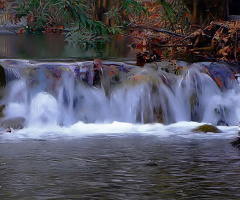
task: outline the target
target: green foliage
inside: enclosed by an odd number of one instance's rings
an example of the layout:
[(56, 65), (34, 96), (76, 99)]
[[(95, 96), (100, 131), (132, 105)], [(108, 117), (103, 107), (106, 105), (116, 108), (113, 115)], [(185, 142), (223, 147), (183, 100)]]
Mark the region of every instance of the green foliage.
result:
[[(107, 40), (108, 36), (117, 35), (123, 32), (124, 28), (130, 24), (130, 21), (142, 16), (149, 16), (146, 7), (138, 0), (116, 0), (116, 3), (114, 7), (110, 8), (106, 14), (109, 18), (113, 20), (112, 26), (107, 26), (102, 22), (94, 20), (88, 12), (89, 7), (86, 4), (88, 0), (18, 0), (18, 8), (16, 8), (18, 18), (25, 17), (27, 18), (27, 25), (24, 29), (29, 33), (39, 34), (52, 28), (65, 27), (65, 30), (68, 30), (67, 41), (77, 44), (78, 43), (86, 43), (92, 45), (97, 41)], [(154, 0), (164, 7), (165, 16), (162, 16), (168, 19), (170, 25), (169, 27), (173, 30), (181, 29), (182, 32), (188, 26), (188, 19), (185, 13), (189, 13), (181, 0)]]
[(108, 12), (104, 14), (108, 15), (109, 19), (112, 18), (115, 22), (116, 25), (122, 25), (126, 24), (126, 26), (129, 22), (129, 17), (137, 16), (138, 17), (145, 13), (146, 17), (148, 14), (146, 7), (144, 6), (140, 3), (135, 0), (118, 0), (118, 1), (115, 6), (110, 9), (109, 12)]
[(74, 22), (77, 21), (80, 25), (85, 26), (89, 26), (91, 25), (91, 21), (87, 16), (85, 10), (86, 12), (86, 8), (85, 1), (79, 0), (51, 0), (53, 1), (55, 6), (57, 6), (62, 15), (65, 20), (65, 22), (74, 21)]
[(86, 46), (94, 46), (96, 42), (98, 39), (94, 33), (89, 30), (85, 28), (81, 28), (81, 30), (79, 27), (75, 27), (74, 29), (73, 27), (67, 35), (66, 41), (74, 45), (80, 44)]
[(185, 5), (182, 0), (155, 0), (157, 1), (162, 5), (165, 13), (165, 16), (163, 16), (163, 20), (166, 17), (168, 20), (170, 25), (169, 25), (172, 30), (173, 31), (180, 30), (181, 32), (188, 31), (189, 31), (190, 26), (190, 22), (189, 17), (191, 15), (190, 12)]
[(108, 32), (113, 35), (117, 35), (117, 36), (121, 33), (123, 32), (122, 27), (123, 26), (117, 26), (115, 25), (111, 27), (108, 27)]
[(143, 5), (139, 3), (135, 0), (122, 0), (122, 6), (121, 4), (122, 9), (126, 11), (126, 15), (133, 14), (138, 16), (142, 14), (143, 13), (147, 14), (147, 10), (146, 9)]
[(114, 33), (118, 32), (118, 29), (109, 29), (101, 22), (92, 20), (87, 16), (86, 11), (86, 1), (80, 0), (33, 0), (21, 1), (19, 0), (18, 3), (19, 7), (16, 9), (18, 18), (25, 17), (27, 18), (27, 26), (24, 28), (30, 33), (38, 34), (41, 33), (49, 27), (60, 26), (64, 26), (69, 32), (67, 35), (67, 40), (71, 42), (80, 43), (85, 42), (92, 45), (95, 40), (98, 40), (99, 36), (103, 35), (101, 39), (106, 39), (105, 35)]
[(75, 20), (75, 24), (79, 25), (69, 29), (71, 31), (67, 35), (67, 41), (74, 44), (81, 44), (94, 46), (96, 43), (100, 42), (109, 41), (109, 36), (114, 35), (118, 35), (123, 32), (123, 27), (122, 25), (126, 24), (128, 20), (126, 16), (132, 14), (140, 16), (143, 13), (147, 14), (146, 8), (136, 1), (134, 0), (119, 0), (117, 5), (121, 5), (111, 8), (107, 14), (109, 17), (114, 19), (115, 25), (111, 26), (107, 26), (102, 22), (98, 21), (88, 18), (86, 11), (86, 7), (82, 0), (81, 2), (82, 8), (80, 9), (76, 4), (76, 2), (73, 3), (69, 2), (65, 7), (63, 3), (67, 4), (66, 1), (61, 0), (61, 2), (57, 5), (61, 5), (61, 9), (64, 10), (68, 7), (68, 13), (70, 14), (71, 18)]
[(27, 18), (28, 25), (25, 27), (28, 32), (37, 33), (37, 34), (42, 32), (44, 30), (44, 26), (49, 20), (47, 17), (48, 15), (49, 1), (44, 0), (40, 1), (38, 0), (34, 0), (26, 1), (28, 2), (18, 0), (17, 3), (19, 4), (19, 8), (16, 8), (17, 12), (18, 10), (17, 17), (20, 18), (24, 16), (28, 17)]
[(119, 8), (115, 7), (113, 7), (106, 13), (104, 14), (108, 15), (109, 19), (113, 19), (116, 24), (120, 24), (120, 23), (122, 17), (122, 13), (121, 15)]

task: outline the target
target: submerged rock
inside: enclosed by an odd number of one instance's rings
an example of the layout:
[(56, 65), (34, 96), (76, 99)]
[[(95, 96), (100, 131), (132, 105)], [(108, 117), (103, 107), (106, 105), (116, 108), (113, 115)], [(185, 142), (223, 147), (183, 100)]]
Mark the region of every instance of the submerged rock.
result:
[(214, 133), (219, 133), (223, 132), (216, 127), (212, 125), (205, 124), (203, 125), (202, 125), (192, 130), (194, 132), (201, 132), (205, 133), (209, 132)]
[(158, 166), (157, 162), (151, 161), (148, 162), (144, 165), (151, 167), (153, 167)]
[(232, 143), (231, 141), (232, 146), (240, 149), (240, 137), (237, 137), (236, 140), (235, 139)]
[(25, 124), (25, 119), (22, 117), (18, 117), (14, 118), (8, 119), (1, 121), (0, 126), (5, 129), (9, 128), (10, 127), (14, 129), (23, 129)]

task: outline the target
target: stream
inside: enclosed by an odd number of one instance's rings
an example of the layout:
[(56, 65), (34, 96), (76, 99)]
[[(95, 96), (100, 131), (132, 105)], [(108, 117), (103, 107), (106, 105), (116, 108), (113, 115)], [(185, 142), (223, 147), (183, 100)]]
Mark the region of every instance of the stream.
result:
[[(120, 47), (115, 51), (111, 51), (116, 45), (105, 46), (105, 51), (89, 51), (78, 49), (67, 49), (62, 39), (44, 38), (39, 39), (26, 36), (9, 36), (1, 36), (0, 47), (1, 64), (0, 91), (1, 120), (0, 137), (0, 199), (6, 200), (71, 199), (176, 199), (239, 199), (240, 159), (240, 151), (230, 144), (238, 135), (238, 123), (240, 119), (240, 85), (234, 77), (237, 68), (224, 63), (214, 63), (204, 62), (191, 65), (182, 64), (187, 69), (177, 76), (162, 70), (164, 62), (159, 64), (142, 68), (134, 66), (132, 62), (108, 61), (112, 58), (133, 60), (135, 53)], [(109, 59), (101, 65), (103, 71), (101, 85), (94, 85), (93, 59), (98, 56)], [(192, 129), (207, 123), (218, 127), (221, 133), (194, 133)], [(5, 124), (11, 123), (12, 133), (6, 132)]]
[(40, 139), (20, 138), (13, 136), (7, 140), (0, 139), (1, 150), (0, 155), (0, 199), (6, 199), (129, 199), (236, 199), (240, 198), (239, 187), (240, 170), (239, 151), (229, 144), (234, 134), (225, 133), (220, 136), (215, 136), (211, 134), (206, 135), (189, 133), (186, 127), (180, 135), (175, 135), (177, 131), (173, 129), (168, 136), (159, 128), (151, 133), (143, 130), (139, 133), (128, 132), (124, 133), (86, 134), (80, 135), (69, 130), (69, 135), (58, 132), (51, 132), (46, 130), (46, 135)]

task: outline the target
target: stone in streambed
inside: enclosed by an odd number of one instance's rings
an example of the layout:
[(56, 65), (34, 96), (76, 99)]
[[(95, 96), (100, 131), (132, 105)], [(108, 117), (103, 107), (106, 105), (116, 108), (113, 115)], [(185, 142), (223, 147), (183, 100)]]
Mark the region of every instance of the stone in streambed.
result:
[(5, 129), (10, 128), (8, 127), (15, 129), (23, 129), (25, 125), (25, 119), (22, 117), (15, 117), (17, 118), (13, 118), (4, 120), (1, 121), (0, 126)]
[(192, 130), (194, 132), (201, 132), (205, 133), (209, 132), (214, 133), (221, 133), (221, 131), (216, 127), (212, 125), (211, 125), (206, 124), (202, 125)]
[(237, 137), (236, 140), (235, 139), (232, 143), (231, 141), (232, 146), (237, 148), (240, 149), (240, 137)]

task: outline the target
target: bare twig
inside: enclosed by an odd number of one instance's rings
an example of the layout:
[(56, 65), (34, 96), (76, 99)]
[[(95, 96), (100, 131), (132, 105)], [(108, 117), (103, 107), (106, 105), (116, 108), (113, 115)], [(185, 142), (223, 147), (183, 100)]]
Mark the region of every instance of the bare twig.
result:
[(125, 37), (130, 37), (135, 38), (140, 40), (144, 40), (143, 39), (142, 37), (139, 37), (131, 35), (123, 34)]
[(175, 44), (177, 45), (173, 44), (167, 45), (162, 45), (155, 43), (150, 42), (153, 44), (157, 45), (159, 47), (163, 47), (161, 48), (168, 47), (185, 47), (189, 45), (179, 44)]
[(138, 28), (149, 29), (153, 31), (158, 32), (166, 33), (172, 35), (174, 35), (180, 37), (186, 38), (186, 36), (180, 34), (165, 30), (161, 29), (158, 29), (150, 27), (136, 25), (132, 27), (134, 28)]
[(206, 2), (207, 10), (205, 11), (208, 11), (210, 15), (213, 19), (215, 21), (216, 20), (213, 15), (210, 11), (209, 4), (208, 5), (208, 0), (206, 0)]

